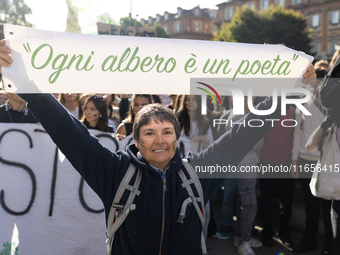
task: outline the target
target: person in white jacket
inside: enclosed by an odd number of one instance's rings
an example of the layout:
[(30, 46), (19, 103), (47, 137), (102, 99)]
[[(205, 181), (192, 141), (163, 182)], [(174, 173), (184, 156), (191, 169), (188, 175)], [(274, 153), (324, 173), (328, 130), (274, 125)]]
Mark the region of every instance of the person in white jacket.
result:
[[(293, 248), (293, 253), (303, 253), (317, 249), (317, 236), (320, 213), (320, 204), (322, 208), (325, 232), (324, 251), (328, 252), (332, 250), (332, 237), (330, 215), (331, 202), (326, 200), (315, 197), (312, 195), (309, 187), (309, 183), (312, 176), (312, 169), (315, 165), (320, 157), (320, 152), (318, 151), (311, 152), (306, 149), (305, 146), (310, 136), (314, 131), (323, 121), (325, 117), (324, 115), (314, 103), (313, 98), (303, 106), (312, 114), (310, 115), (305, 115), (297, 108), (295, 113), (295, 117), (297, 125), (294, 130), (294, 137), (292, 153), (292, 166), (291, 171), (292, 175), (295, 179), (299, 179), (304, 195), (306, 206), (305, 210), (306, 212), (305, 235), (301, 242)], [(322, 69), (317, 69), (316, 72), (319, 79), (323, 78), (327, 73), (327, 71)], [(314, 97), (316, 89), (312, 88), (312, 97)]]

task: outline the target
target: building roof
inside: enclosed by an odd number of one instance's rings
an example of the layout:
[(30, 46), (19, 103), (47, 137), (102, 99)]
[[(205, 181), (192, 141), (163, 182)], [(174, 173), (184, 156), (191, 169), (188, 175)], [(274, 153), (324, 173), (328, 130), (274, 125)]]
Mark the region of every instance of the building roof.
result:
[[(182, 17), (194, 17), (207, 18), (211, 18), (210, 14), (212, 11), (216, 11), (217, 13), (217, 9), (213, 9), (205, 8), (202, 9), (198, 6), (197, 6), (192, 9), (184, 9), (180, 7), (177, 8), (178, 11), (175, 13), (170, 13), (166, 11), (165, 10), (164, 15), (156, 14), (156, 20), (158, 16), (159, 18), (158, 22), (162, 22), (166, 20), (175, 19)], [(195, 10), (199, 9), (199, 14), (197, 15), (195, 14)], [(167, 19), (165, 19), (165, 16), (168, 15)], [(179, 16), (179, 12), (180, 10), (180, 14)]]

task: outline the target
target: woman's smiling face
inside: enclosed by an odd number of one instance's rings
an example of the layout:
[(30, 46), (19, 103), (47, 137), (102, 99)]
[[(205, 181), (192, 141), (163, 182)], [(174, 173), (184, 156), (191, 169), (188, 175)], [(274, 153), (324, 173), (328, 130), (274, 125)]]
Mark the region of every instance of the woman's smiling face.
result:
[(171, 161), (175, 154), (178, 142), (177, 141), (175, 129), (172, 123), (166, 121), (160, 122), (161, 121), (156, 122), (153, 120), (147, 125), (145, 125), (140, 128), (139, 137), (139, 141), (135, 141), (136, 145), (144, 159), (151, 165), (164, 170), (168, 167)]
[(98, 109), (97, 109), (92, 101), (88, 101), (85, 106), (84, 109), (84, 111), (85, 117), (87, 121), (91, 127), (96, 127), (97, 124), (100, 118), (100, 113)]

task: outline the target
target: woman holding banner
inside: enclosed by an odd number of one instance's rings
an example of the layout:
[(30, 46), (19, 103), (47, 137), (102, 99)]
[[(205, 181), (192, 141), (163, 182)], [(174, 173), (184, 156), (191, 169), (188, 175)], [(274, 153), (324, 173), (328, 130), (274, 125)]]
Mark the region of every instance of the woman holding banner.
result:
[[(203, 199), (200, 194), (208, 201), (213, 192), (222, 184), (223, 179), (212, 179), (213, 175), (208, 174), (210, 178), (204, 173), (195, 187), (191, 184), (194, 178), (184, 181), (185, 179), (190, 178), (186, 160), (190, 161), (191, 167), (195, 169), (205, 166), (236, 166), (253, 146), (273, 127), (268, 121), (260, 128), (252, 128), (245, 126), (235, 126), (201, 153), (189, 153), (187, 157), (183, 162), (177, 149), (180, 130), (176, 117), (173, 112), (160, 105), (148, 105), (138, 112), (134, 121), (133, 134), (135, 145), (129, 145), (126, 151), (112, 152), (100, 144), (98, 140), (88, 132), (87, 128), (67, 112), (53, 96), (48, 94), (21, 94), (20, 96), (28, 102), (28, 106), (59, 148), (102, 200), (107, 219), (112, 205), (116, 210), (116, 216), (114, 220), (118, 222), (122, 212), (127, 211), (125, 206), (129, 191), (124, 193), (118, 203), (113, 204), (114, 198), (125, 175), (131, 165), (138, 169), (132, 177), (129, 188), (136, 196), (129, 208), (131, 212), (115, 233), (115, 238), (111, 246), (113, 254), (127, 255), (162, 254), (184, 255), (189, 254), (199, 255), (206, 252), (204, 242), (201, 243), (202, 219)], [(9, 55), (10, 49), (5, 45), (5, 41), (0, 41), (0, 67), (4, 66), (9, 67), (13, 61)], [(281, 108), (279, 104), (275, 112), (266, 116), (256, 116), (250, 113), (244, 117), (246, 122), (252, 118), (264, 118), (279, 119)], [(311, 65), (304, 74), (305, 82), (310, 83), (315, 77), (314, 69)], [(257, 105), (259, 110), (270, 109), (273, 100), (269, 99)], [(140, 185), (136, 191), (132, 186), (138, 174)], [(198, 185), (202, 187), (203, 195), (200, 191)], [(189, 196), (187, 189), (192, 191)]]

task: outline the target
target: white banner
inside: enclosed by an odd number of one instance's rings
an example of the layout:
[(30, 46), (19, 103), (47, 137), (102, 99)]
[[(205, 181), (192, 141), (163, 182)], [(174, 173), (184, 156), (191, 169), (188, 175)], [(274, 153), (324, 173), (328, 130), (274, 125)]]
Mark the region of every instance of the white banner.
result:
[(92, 35), (75, 34), (55, 32), (5, 24), (5, 33), (6, 43), (12, 50), (12, 57), (14, 62), (10, 68), (3, 68), (5, 89), (10, 92), (25, 93), (53, 92), (58, 93), (93, 93), (190, 94), (190, 78), (227, 78), (233, 85), (245, 88), (265, 87), (268, 95), (272, 95), (271, 86), (292, 87), (299, 85), (298, 81), (314, 58), (281, 45), (262, 45), (220, 42), (188, 40), (132, 37), (126, 36)]
[[(105, 241), (105, 217), (101, 200), (97, 196), (60, 152), (56, 155), (57, 150), (55, 145), (40, 125), (30, 124), (2, 124), (0, 126), (0, 250), (0, 254), (3, 249), (12, 249), (13, 253), (17, 247), (19, 255), (84, 255), (105, 254), (106, 250)], [(124, 149), (131, 136), (118, 143), (115, 138), (109, 134), (91, 130), (99, 139), (102, 143), (113, 151)]]

